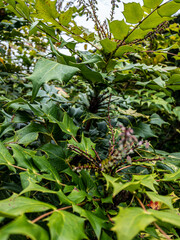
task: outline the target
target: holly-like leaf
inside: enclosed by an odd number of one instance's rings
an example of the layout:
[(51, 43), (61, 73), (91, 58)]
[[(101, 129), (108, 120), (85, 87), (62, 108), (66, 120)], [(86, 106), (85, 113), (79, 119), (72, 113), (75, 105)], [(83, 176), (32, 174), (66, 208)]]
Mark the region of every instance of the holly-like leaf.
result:
[(84, 221), (86, 220), (73, 214), (65, 211), (54, 212), (48, 219), (45, 220), (48, 220), (48, 224), (50, 231), (51, 239), (54, 240), (67, 240), (67, 239), (71, 240), (75, 240), (88, 239), (85, 233), (84, 232)]
[(12, 218), (21, 215), (25, 213), (36, 212), (42, 212), (46, 211), (50, 209), (57, 209), (53, 205), (43, 202), (28, 198), (20, 196), (16, 195), (18, 194), (13, 194), (11, 197), (0, 201), (0, 215), (3, 216), (11, 217)]
[(140, 24), (140, 28), (143, 30), (145, 30), (155, 28), (161, 23), (165, 21), (167, 21), (171, 18), (165, 17), (164, 18), (159, 15), (157, 11), (157, 10), (155, 11)]
[(88, 138), (84, 137), (84, 134), (82, 134), (81, 142), (79, 143), (77, 142), (73, 139), (69, 140), (69, 144), (70, 144), (77, 147), (81, 150), (85, 152), (93, 157), (95, 157), (95, 152), (92, 150), (95, 149), (96, 144), (92, 142), (90, 138)]
[(148, 8), (153, 9), (160, 5), (163, 1), (164, 0), (143, 0), (144, 2), (144, 7)]
[(157, 125), (161, 127), (163, 123), (164, 124), (168, 124), (168, 123), (161, 119), (161, 117), (157, 114), (155, 113), (151, 115), (150, 122), (152, 124)]
[(25, 215), (19, 217), (2, 228), (1, 227), (0, 232), (1, 240), (8, 240), (11, 234), (16, 235), (14, 234), (23, 235), (27, 237), (25, 238), (30, 238), (34, 240), (38, 239), (39, 240), (49, 240), (49, 236), (48, 234), (43, 228), (36, 224), (34, 224), (30, 221), (24, 216)]
[(134, 134), (139, 136), (143, 138), (156, 137), (157, 137), (153, 132), (150, 127), (151, 126), (142, 122), (139, 123), (133, 128), (134, 132)]
[(178, 215), (176, 211), (168, 210), (170, 211), (159, 211), (151, 209), (147, 211), (150, 213), (156, 218), (162, 221), (163, 222), (164, 222), (174, 225), (172, 226), (176, 226), (180, 228), (180, 215)]
[(164, 5), (158, 9), (158, 14), (163, 17), (170, 17), (177, 12), (180, 8), (180, 3), (177, 3), (173, 1), (169, 2), (168, 2)]
[(87, 210), (85, 210), (82, 208), (76, 205), (73, 205), (73, 210), (78, 213), (80, 214), (80, 216), (84, 217), (88, 220), (89, 220), (90, 223), (98, 239), (100, 238), (102, 228), (105, 228), (105, 224), (106, 220), (103, 219), (98, 217), (94, 214)]
[(116, 232), (118, 240), (125, 240), (123, 239), (129, 240), (133, 239), (140, 231), (144, 231), (146, 227), (154, 221), (155, 221), (155, 218), (151, 215), (150, 215), (142, 209), (140, 208), (125, 208), (127, 209), (120, 208), (120, 212), (119, 213), (113, 220), (115, 223), (113, 228), (111, 229)]
[(56, 9), (56, 1), (52, 0), (54, 1), (48, 0), (36, 0), (35, 8), (37, 11), (36, 17), (39, 17), (37, 18), (42, 19), (48, 22), (55, 23), (53, 24), (57, 25), (57, 22), (55, 20), (59, 15)]
[(70, 135), (74, 137), (76, 137), (77, 132), (79, 128), (79, 127), (76, 126), (73, 121), (69, 116), (67, 113), (65, 113), (63, 119), (63, 121), (58, 123), (59, 126), (63, 132)]
[(9, 169), (14, 170), (14, 169), (11, 165), (15, 163), (14, 159), (13, 158), (2, 142), (0, 142), (0, 165), (5, 165), (9, 167)]
[(163, 179), (161, 180), (164, 181), (176, 181), (180, 179), (180, 168), (177, 172), (170, 174), (165, 174)]
[(146, 193), (150, 199), (154, 202), (160, 202), (164, 204), (170, 208), (173, 209), (172, 201), (173, 197), (169, 196), (163, 196), (158, 194), (154, 192), (146, 191)]
[(130, 23), (135, 24), (141, 21), (143, 17), (144, 13), (144, 12), (140, 4), (138, 3), (132, 2), (134, 3), (129, 3), (125, 4), (124, 2), (124, 10), (123, 14), (126, 19), (126, 22)]
[(46, 83), (51, 80), (56, 80), (60, 81), (61, 84), (63, 81), (66, 82), (71, 79), (71, 78), (75, 73), (79, 71), (79, 69), (78, 68), (65, 65), (49, 60), (45, 59), (40, 59), (37, 63), (35, 67), (35, 69), (32, 75), (30, 75), (27, 79), (31, 80), (33, 84), (32, 101), (34, 100), (42, 84)]
[(50, 163), (51, 163), (53, 167), (59, 171), (61, 171), (67, 168), (68, 166), (68, 164), (66, 162), (67, 156), (67, 152), (66, 148), (64, 148), (60, 146), (49, 143), (46, 144), (40, 148), (40, 149), (48, 155), (48, 159)]
[(119, 21), (120, 20), (115, 20), (109, 23), (110, 30), (113, 35), (115, 39), (121, 40), (125, 39), (124, 38), (128, 33), (129, 29), (129, 25), (128, 25), (123, 21), (125, 20)]
[(115, 56), (122, 57), (124, 53), (131, 52), (135, 52), (135, 49), (133, 47), (129, 46), (122, 46), (120, 47), (119, 47), (115, 54)]
[(112, 41), (107, 38), (102, 40), (101, 39), (100, 43), (102, 46), (105, 53), (110, 53), (114, 51), (116, 49), (117, 43), (116, 43)]

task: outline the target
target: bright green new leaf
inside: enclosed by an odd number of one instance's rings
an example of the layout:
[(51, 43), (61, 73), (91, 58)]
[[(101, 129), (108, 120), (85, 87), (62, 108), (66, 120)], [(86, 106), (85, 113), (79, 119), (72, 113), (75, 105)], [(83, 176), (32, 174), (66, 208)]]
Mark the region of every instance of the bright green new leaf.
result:
[(143, 0), (144, 2), (144, 7), (148, 8), (153, 9), (160, 5), (163, 1), (164, 0)]
[(49, 218), (45, 219), (48, 220), (48, 225), (50, 230), (51, 240), (77, 240), (88, 239), (85, 233), (84, 232), (84, 223), (85, 219), (79, 217), (73, 214), (66, 211), (61, 211), (53, 213)]
[(150, 122), (152, 124), (157, 125), (161, 127), (163, 123), (164, 124), (169, 124), (163, 120), (158, 114), (154, 113), (151, 115)]
[(120, 57), (122, 57), (124, 53), (132, 52), (136, 52), (134, 48), (130, 46), (122, 46), (120, 47), (119, 47), (115, 54), (115, 56)]
[(62, 83), (63, 81), (66, 82), (71, 79), (71, 78), (79, 69), (75, 67), (67, 66), (50, 60), (44, 59), (40, 59), (37, 63), (34, 70), (33, 74), (28, 77), (27, 79), (31, 80), (33, 84), (33, 90), (32, 97), (32, 101), (34, 100), (42, 84), (46, 83), (51, 80), (57, 80), (61, 82)]
[(102, 40), (101, 39), (100, 43), (102, 46), (105, 53), (110, 53), (114, 51), (116, 49), (117, 43), (112, 41), (107, 38)]
[(63, 26), (68, 27), (69, 23), (71, 20), (73, 13), (77, 11), (78, 10), (74, 7), (75, 8), (71, 8), (69, 9), (65, 12), (60, 13), (59, 20), (59, 21)]
[(144, 13), (144, 12), (140, 4), (139, 3), (131, 2), (133, 3), (129, 3), (125, 4), (124, 2), (124, 9), (123, 14), (126, 19), (126, 22), (130, 23), (135, 24), (141, 21), (143, 17)]
[(10, 169), (15, 171), (13, 167), (10, 166), (15, 163), (14, 159), (13, 158), (2, 142), (0, 142), (0, 165), (7, 165), (9, 168)]
[(113, 188), (113, 196), (116, 196), (120, 191), (125, 190), (132, 192), (138, 189), (140, 189), (140, 181), (137, 181), (133, 182), (133, 181), (125, 183), (124, 184), (120, 182), (117, 182), (121, 179), (119, 178), (115, 178), (103, 173), (103, 175), (105, 178), (107, 182), (107, 190), (111, 185)]
[(140, 181), (140, 184), (150, 189), (155, 192), (156, 192), (156, 190), (154, 186), (154, 185), (158, 185), (158, 184), (155, 179), (156, 175), (150, 174), (152, 175), (134, 175), (133, 178), (134, 180), (139, 181)]
[(163, 196), (158, 194), (154, 192), (146, 191), (146, 193), (150, 199), (154, 202), (160, 202), (164, 204), (170, 208), (173, 209), (172, 201), (173, 197), (169, 196)]
[(144, 30), (155, 28), (161, 23), (165, 21), (167, 21), (171, 18), (164, 17), (164, 18), (159, 15), (157, 11), (157, 10), (154, 12), (141, 23), (140, 26), (141, 29)]
[(9, 238), (11, 234), (16, 235), (16, 234), (21, 235), (23, 235), (32, 239), (33, 240), (49, 240), (49, 238), (48, 234), (43, 228), (36, 224), (34, 224), (30, 221), (24, 216), (20, 216), (20, 217), (1, 228), (0, 231), (1, 240), (7, 240), (12, 238)]
[(176, 226), (180, 228), (180, 215), (178, 215), (176, 211), (168, 210), (170, 211), (159, 211), (151, 209), (147, 211), (149, 212), (156, 218), (162, 221), (163, 222), (164, 222), (174, 225), (172, 226)]
[(93, 157), (95, 157), (95, 152), (92, 150), (95, 149), (96, 144), (92, 142), (90, 138), (88, 138), (84, 137), (84, 136), (83, 132), (82, 135), (81, 142), (79, 143), (77, 142), (73, 139), (69, 140), (69, 144), (70, 144), (77, 147), (86, 153), (92, 156)]
[(165, 174), (163, 179), (161, 180), (164, 181), (176, 181), (180, 179), (180, 168), (177, 172), (170, 174)]
[(54, 1), (48, 0), (36, 0), (35, 8), (37, 11), (36, 17), (38, 17), (38, 18), (43, 20), (47, 22), (50, 22), (56, 25), (58, 25), (56, 21), (55, 20), (59, 15), (56, 9), (56, 1), (52, 0)]
[(176, 3), (172, 1), (170, 2), (168, 2), (164, 5), (158, 9), (158, 14), (163, 17), (170, 17), (174, 14), (180, 9), (180, 4), (178, 3)]
[(0, 201), (0, 215), (3, 216), (10, 215), (8, 216), (15, 217), (21, 215), (25, 213), (36, 212), (42, 212), (46, 211), (50, 209), (56, 209), (56, 207), (50, 204), (44, 202), (38, 201), (33, 199), (20, 196), (16, 195), (18, 194), (13, 194), (11, 197)]
[(144, 231), (146, 227), (154, 221), (155, 221), (155, 219), (152, 215), (148, 214), (143, 209), (139, 208), (125, 208), (127, 209), (120, 208), (120, 212), (119, 213), (113, 220), (115, 223), (114, 227), (111, 229), (116, 232), (118, 240), (130, 240), (134, 238), (140, 231)]
[(79, 128), (79, 127), (76, 126), (73, 121), (69, 116), (67, 113), (65, 113), (63, 119), (63, 121), (58, 123), (59, 126), (63, 132), (70, 135), (74, 137), (76, 137), (77, 132)]
[(119, 21), (120, 20), (115, 20), (109, 23), (110, 30), (113, 35), (115, 39), (122, 40), (123, 40), (125, 36), (127, 36), (129, 29), (129, 25), (128, 25), (123, 21), (125, 20)]

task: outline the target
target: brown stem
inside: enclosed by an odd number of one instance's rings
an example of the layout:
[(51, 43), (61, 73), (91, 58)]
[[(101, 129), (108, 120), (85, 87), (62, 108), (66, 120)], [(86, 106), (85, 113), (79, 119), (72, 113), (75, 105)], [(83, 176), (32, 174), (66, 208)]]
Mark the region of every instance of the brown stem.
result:
[(123, 167), (117, 170), (116, 173), (122, 170), (132, 166), (133, 165), (129, 165), (124, 167)]

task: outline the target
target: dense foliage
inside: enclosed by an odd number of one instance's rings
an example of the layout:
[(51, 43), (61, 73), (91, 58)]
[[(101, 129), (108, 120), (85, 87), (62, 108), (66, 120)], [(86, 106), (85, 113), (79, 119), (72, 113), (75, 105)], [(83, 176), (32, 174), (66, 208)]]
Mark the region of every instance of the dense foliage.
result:
[[(180, 239), (179, 191), (180, 167), (180, 96), (179, 17), (171, 17), (180, 9), (180, 1), (144, 0), (144, 7), (135, 2), (124, 4), (124, 20), (114, 20), (114, 12), (119, 10), (120, 1), (111, 1), (110, 17), (102, 23), (98, 17), (98, 1), (87, 0), (69, 1), (67, 5), (63, 1), (39, 0), (9, 0), (0, 2), (1, 19), (0, 26), (1, 34), (0, 53), (0, 107), (0, 232), (1, 239), (66, 240), (96, 239), (103, 240), (160, 239)], [(93, 32), (77, 24), (76, 19), (85, 16), (95, 24)], [(84, 51), (78, 49), (79, 44), (84, 47)]]

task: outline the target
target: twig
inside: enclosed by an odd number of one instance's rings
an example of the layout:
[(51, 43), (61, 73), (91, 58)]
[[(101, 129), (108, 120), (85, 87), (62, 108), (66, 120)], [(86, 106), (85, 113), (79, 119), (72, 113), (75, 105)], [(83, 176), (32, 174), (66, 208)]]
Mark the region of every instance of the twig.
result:
[(153, 159), (143, 159), (133, 160), (133, 162), (140, 162), (153, 161), (160, 161), (164, 159), (160, 158), (155, 158)]
[(117, 170), (116, 173), (122, 170), (132, 166), (133, 165), (129, 165), (124, 167), (123, 167)]

